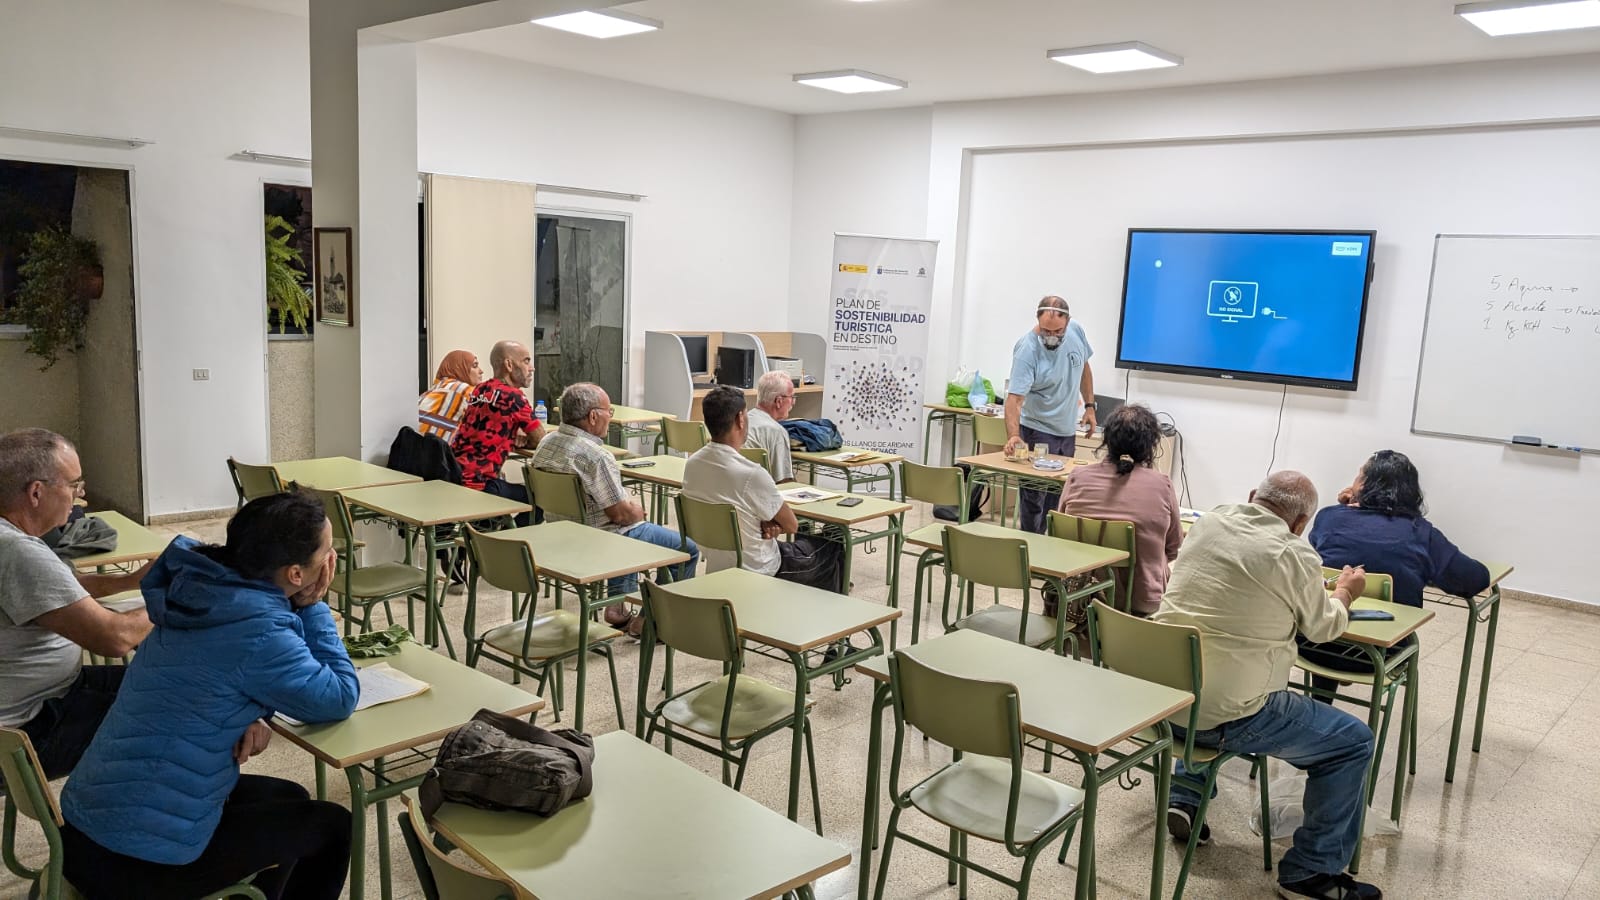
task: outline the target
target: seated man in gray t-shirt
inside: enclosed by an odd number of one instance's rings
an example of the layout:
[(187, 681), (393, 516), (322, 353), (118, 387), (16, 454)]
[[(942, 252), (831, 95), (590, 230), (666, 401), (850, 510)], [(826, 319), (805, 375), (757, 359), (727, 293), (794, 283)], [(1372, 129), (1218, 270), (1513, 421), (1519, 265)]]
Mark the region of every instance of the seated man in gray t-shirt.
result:
[(747, 433), (743, 446), (747, 448), (761, 448), (767, 451), (766, 467), (775, 482), (780, 483), (794, 481), (793, 465), (788, 432), (779, 422), (788, 417), (795, 404), (795, 386), (789, 375), (780, 371), (770, 371), (761, 376), (756, 385), (757, 407), (747, 413)]
[(69, 773), (87, 747), (116, 694), (124, 671), (122, 666), (81, 666), (83, 649), (108, 657), (121, 657), (132, 651), (152, 628), (143, 609), (117, 614), (92, 599), (136, 588), (144, 570), (122, 575), (78, 575), (39, 538), (64, 523), (84, 485), (76, 449), (61, 436), (42, 429), (25, 429), (0, 436), (0, 660), (0, 726), (18, 728), (28, 733), (48, 777), (55, 778)]

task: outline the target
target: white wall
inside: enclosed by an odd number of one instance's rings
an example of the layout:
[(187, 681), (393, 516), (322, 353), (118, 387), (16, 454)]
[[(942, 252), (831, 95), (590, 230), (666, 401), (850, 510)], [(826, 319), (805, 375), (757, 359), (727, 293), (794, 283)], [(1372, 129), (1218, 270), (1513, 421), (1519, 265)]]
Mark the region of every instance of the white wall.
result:
[[(148, 511), (152, 516), (233, 505), (223, 462), (228, 455), (260, 460), (269, 458), (261, 233), (261, 182), (304, 181), (308, 171), (229, 159), (242, 149), (304, 157), (310, 155), (307, 20), (206, 0), (144, 0), (138, 3), (0, 1), (0, 83), (29, 88), (5, 91), (0, 126), (151, 139), (155, 144), (134, 150), (0, 138), (0, 157), (131, 167)], [(540, 202), (633, 213), (632, 321), (635, 391), (642, 375), (642, 331), (665, 328), (785, 329), (788, 322), (788, 273), (793, 117), (427, 45), (418, 50), (419, 164), (425, 171), (616, 189), (650, 195), (637, 205), (544, 195)], [(210, 381), (192, 381), (193, 368), (210, 368)], [(415, 376), (409, 369), (392, 376), (409, 387)]]
[[(1358, 394), (1291, 390), (1276, 465), (1306, 469), (1328, 496), (1346, 483), (1367, 452), (1393, 445), (1418, 456), (1436, 521), (1469, 552), (1518, 564), (1513, 587), (1600, 603), (1600, 596), (1574, 560), (1585, 558), (1600, 488), (1587, 458), (1578, 467), (1515, 454), (1490, 445), (1410, 435), (1407, 427), (1427, 278), (1426, 258), (1434, 231), (1600, 231), (1591, 199), (1600, 188), (1587, 170), (1600, 148), (1594, 127), (1530, 131), (1505, 125), (1532, 121), (1600, 118), (1600, 59), (1590, 56), (1159, 91), (943, 105), (932, 108), (927, 190), (928, 234), (942, 241), (931, 370), (949, 370), (958, 361), (1004, 367), (1009, 343), (1031, 324), (1031, 304), (1046, 289), (1072, 297), (1097, 345), (1101, 393), (1118, 393), (1123, 378), (1112, 370), (1124, 235), (1128, 224), (1376, 226), (1379, 230), (1378, 278)], [(1172, 376), (1134, 376), (1132, 395), (1175, 414), (1188, 437), (1187, 458), (1194, 503), (1203, 506), (1242, 496), (1268, 465), (1280, 389)], [(817, 154), (850, 196), (811, 196), (817, 206), (890, 202), (901, 193), (893, 184), (865, 197), (846, 154)], [(1413, 137), (1383, 136), (1390, 129), (1447, 129), (1465, 125), (1493, 126), (1482, 132)], [(1356, 165), (1360, 178), (1327, 176), (1329, 155)], [(1328, 140), (1287, 141), (1285, 135), (1338, 133)], [(1001, 155), (984, 153), (1001, 148), (1035, 148), (1035, 152)], [(1507, 526), (1514, 520), (1541, 522), (1538, 531)], [(796, 171), (820, 165), (802, 152)]]
[(540, 192), (540, 206), (625, 213), (632, 215), (629, 337), (631, 400), (642, 398), (644, 331), (649, 330), (785, 330), (789, 324), (788, 294), (793, 116), (435, 46), (419, 47), (419, 166), (430, 172), (589, 188), (647, 195), (638, 203)]

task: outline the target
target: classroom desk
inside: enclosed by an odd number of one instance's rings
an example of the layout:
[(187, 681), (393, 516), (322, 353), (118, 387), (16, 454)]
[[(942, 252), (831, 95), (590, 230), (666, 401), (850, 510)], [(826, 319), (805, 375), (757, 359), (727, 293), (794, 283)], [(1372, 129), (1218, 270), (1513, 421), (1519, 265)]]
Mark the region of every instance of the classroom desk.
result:
[[(871, 485), (881, 481), (888, 481), (888, 496), (892, 499), (897, 497), (896, 486), (897, 473), (895, 465), (904, 459), (901, 455), (875, 452), (856, 447), (844, 446), (834, 450), (812, 452), (795, 450), (791, 453), (797, 480), (802, 467), (806, 472), (810, 483), (815, 484), (818, 468), (835, 470), (846, 482), (846, 492), (854, 493), (856, 485)], [(846, 460), (836, 459), (840, 454), (861, 454), (859, 458)], [(864, 470), (883, 466), (883, 473), (861, 474)]]
[[(806, 721), (809, 684), (814, 680), (843, 670), (883, 653), (883, 640), (879, 627), (900, 617), (899, 610), (742, 569), (730, 568), (672, 584), (672, 591), (687, 596), (730, 600), (741, 640), (769, 645), (784, 653), (795, 669), (795, 721), (792, 738), (787, 815), (793, 821), (797, 818), (803, 743), (801, 724)], [(636, 727), (637, 734), (644, 734), (653, 645), (647, 640), (641, 649)], [(807, 654), (864, 631), (872, 642), (866, 648), (854, 648), (813, 668), (807, 663)], [(664, 693), (672, 693), (670, 666)], [(816, 811), (820, 832), (820, 809)]]
[(469, 721), (482, 707), (520, 717), (543, 708), (544, 700), (447, 658), (411, 641), (397, 655), (353, 661), (359, 667), (384, 662), (431, 685), (429, 690), (409, 698), (360, 710), (342, 722), (293, 726), (275, 717), (269, 723), (272, 729), (317, 759), (318, 796), (323, 797), (323, 764), (345, 771), (351, 792), (352, 831), (349, 900), (362, 900), (364, 895), (366, 808), (375, 803), (379, 843), (381, 896), (386, 900), (392, 896), (387, 800), (419, 785), (424, 773), (396, 779), (386, 773), (386, 758), (402, 751), (411, 751), (398, 767), (411, 767), (432, 758), (417, 750)]
[[(1030, 574), (1052, 582), (1058, 593), (1057, 625), (1054, 649), (1059, 654), (1063, 650), (1066, 611), (1071, 602), (1102, 590), (1114, 590), (1115, 583), (1108, 570), (1107, 577), (1076, 591), (1067, 592), (1064, 582), (1068, 578), (1087, 573), (1126, 559), (1128, 555), (1125, 551), (1038, 534), (982, 522), (972, 522), (960, 527), (967, 532), (984, 536), (1022, 539), (1027, 543)], [(904, 540), (906, 544), (924, 549), (943, 550), (943, 529), (952, 525), (940, 522), (929, 528), (922, 528)], [(913, 603), (912, 644), (917, 644), (924, 567), (919, 564)], [(948, 596), (949, 580), (947, 575), (946, 592)]]
[[(341, 491), (349, 504), (372, 512), (421, 532), (425, 543), (426, 600), (424, 630), (426, 643), (436, 647), (442, 635), (447, 650), (454, 659), (454, 649), (443, 623), (441, 590), (437, 582), (437, 551), (443, 546), (454, 547), (453, 542), (439, 543), (437, 526), (491, 519), (510, 519), (514, 516), (532, 511), (529, 505), (443, 481), (415, 481), (411, 482)], [(405, 542), (405, 562), (412, 563), (413, 542), (408, 535)]]
[[(974, 485), (985, 483), (998, 483), (1003, 489), (1013, 483), (1018, 491), (1029, 489), (1055, 493), (1059, 493), (1065, 481), (1078, 466), (1091, 464), (1092, 461), (1052, 454), (1048, 458), (1064, 462), (1064, 469), (1057, 471), (1046, 471), (1033, 468), (1032, 460), (1018, 461), (1008, 459), (1002, 451), (961, 457), (958, 462), (971, 466), (970, 484)], [(1007, 514), (1006, 503), (1000, 503), (1000, 525), (1005, 526)]]
[[(899, 562), (904, 516), (913, 507), (900, 501), (852, 494), (863, 502), (853, 507), (841, 507), (837, 497), (802, 504), (790, 503), (789, 507), (799, 519), (821, 525), (814, 533), (843, 545), (841, 583), (848, 589), (852, 572), (854, 547), (885, 538), (890, 542), (890, 556), (886, 561), (886, 581), (889, 587), (889, 605), (898, 608)], [(624, 481), (650, 486), (652, 521), (665, 524), (665, 498), (681, 491), (686, 457), (663, 455), (628, 461), (634, 463), (652, 463), (648, 466), (623, 468)], [(896, 624), (891, 626), (891, 647), (897, 635)], [(780, 485), (780, 490), (792, 488), (795, 484)], [(880, 520), (884, 521), (882, 527), (870, 525)]]
[(851, 855), (842, 847), (812, 833), (628, 733), (618, 731), (595, 738), (593, 793), (549, 818), (518, 812), (484, 810), (457, 803), (444, 803), (432, 821), (434, 828), (496, 877), (519, 887), (522, 896), (553, 900), (672, 898), (777, 898), (791, 891), (810, 899), (813, 881), (848, 864)]
[(1498, 621), (1501, 607), (1501, 582), (1514, 571), (1514, 565), (1489, 561), (1486, 566), (1492, 579), (1486, 593), (1470, 599), (1427, 600), (1442, 605), (1468, 609), (1468, 614), (1449, 750), (1445, 778), (1446, 783), (1453, 782), (1476, 637), (1476, 630), (1486, 611), (1488, 624), (1471, 750), (1475, 753), (1480, 750)]
[[(1018, 689), (1023, 735), (1068, 748), (1083, 770), (1084, 812), (1080, 841), (1076, 897), (1085, 899), (1094, 895), (1095, 815), (1099, 788), (1154, 756), (1157, 775), (1151, 900), (1162, 897), (1167, 836), (1166, 817), (1171, 773), (1172, 737), (1167, 718), (1191, 706), (1194, 695), (980, 633), (962, 630), (898, 650), (930, 666), (960, 677), (1009, 682)], [(891, 700), (887, 659), (871, 659), (855, 669), (878, 682), (871, 718), (858, 898), (866, 898), (872, 866), (871, 853), (877, 843), (880, 769), (882, 764), (882, 713)], [(1099, 756), (1143, 729), (1154, 727), (1158, 738), (1101, 770)]]
[(676, 420), (678, 416), (646, 409), (613, 404), (610, 428), (617, 433), (617, 446), (623, 447), (630, 438), (652, 438), (656, 451), (660, 451), (661, 436), (659, 430), (659, 423), (662, 418)]
[[(558, 521), (497, 532), (496, 538), (521, 540), (530, 548), (538, 575), (551, 578), (574, 588), (578, 598), (578, 646), (585, 647), (589, 644), (590, 613), (614, 602), (607, 591), (606, 582), (612, 578), (642, 573), (688, 562), (689, 554), (571, 521)], [(576, 691), (573, 728), (583, 730), (586, 684), (589, 652), (576, 654)], [(467, 634), (468, 642), (476, 636)]]
[(133, 563), (141, 563), (155, 558), (163, 552), (171, 541), (171, 537), (157, 534), (116, 511), (101, 511), (88, 514), (112, 526), (118, 534), (116, 549), (73, 559), (72, 564), (78, 571), (101, 570), (111, 567), (126, 569)]
[[(929, 449), (931, 445), (931, 432), (936, 423), (948, 422), (952, 424), (951, 434), (952, 440), (947, 450), (953, 466), (956, 455), (955, 440), (962, 424), (966, 424), (970, 428), (975, 411), (969, 407), (957, 407), (941, 404), (924, 404), (924, 408), (929, 411), (925, 415), (925, 427), (923, 464), (928, 465)], [(969, 455), (977, 453), (978, 445), (974, 434)]]
[(324, 491), (341, 492), (352, 489), (416, 482), (423, 480), (416, 476), (346, 457), (341, 456), (271, 463), (279, 479), (285, 486), (294, 483)]

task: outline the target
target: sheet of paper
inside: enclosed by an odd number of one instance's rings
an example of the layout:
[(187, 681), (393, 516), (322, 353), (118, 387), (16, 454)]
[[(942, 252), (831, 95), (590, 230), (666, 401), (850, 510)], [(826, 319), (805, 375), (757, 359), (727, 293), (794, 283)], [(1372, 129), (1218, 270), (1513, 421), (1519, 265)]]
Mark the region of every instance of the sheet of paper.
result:
[(809, 486), (795, 487), (780, 491), (780, 496), (788, 503), (804, 504), (839, 497), (840, 494)]
[(869, 453), (854, 451), (845, 451), (824, 457), (828, 460), (840, 462), (847, 462), (872, 455)]
[[(377, 663), (357, 670), (360, 687), (360, 696), (356, 707), (356, 711), (414, 696), (428, 690), (430, 686), (426, 683), (390, 666), (386, 663)], [(292, 725), (301, 725), (305, 723), (279, 712), (276, 717)]]

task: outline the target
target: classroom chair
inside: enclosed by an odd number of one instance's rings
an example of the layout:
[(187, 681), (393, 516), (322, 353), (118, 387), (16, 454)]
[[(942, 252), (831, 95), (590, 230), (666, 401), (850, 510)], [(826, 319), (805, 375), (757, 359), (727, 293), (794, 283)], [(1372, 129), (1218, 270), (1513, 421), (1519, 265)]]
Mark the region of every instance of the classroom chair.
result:
[(236, 491), (238, 509), (251, 500), (284, 492), (285, 488), (274, 468), (266, 465), (253, 465), (241, 463), (231, 456), (227, 460), (230, 477)]
[[(660, 730), (669, 754), (674, 737), (722, 760), (722, 782), (740, 791), (751, 748), (763, 738), (785, 730), (801, 728), (809, 773), (816, 832), (822, 834), (819, 790), (810, 721), (797, 715), (794, 692), (742, 672), (741, 643), (731, 603), (724, 599), (693, 597), (679, 594), (648, 579), (642, 579), (645, 631), (640, 663), (638, 711), (650, 723), (644, 739), (648, 744)], [(675, 693), (668, 683), (664, 700), (647, 709), (646, 693), (654, 647), (657, 643), (690, 656), (722, 664), (724, 676)], [(730, 764), (736, 767), (730, 781)]]
[[(966, 522), (970, 496), (965, 474), (959, 467), (933, 467), (906, 461), (901, 464), (901, 486), (905, 499), (936, 505), (954, 506), (958, 508), (958, 522)], [(931, 548), (917, 550), (913, 548), (905, 552), (917, 552), (917, 559), (910, 643), (918, 642), (925, 576), (932, 567), (944, 565), (942, 550)], [(940, 538), (947, 524), (937, 519), (906, 534), (906, 540), (929, 541)], [(891, 624), (890, 650), (896, 647), (897, 621)], [(929, 583), (930, 603), (932, 587)]]
[[(960, 885), (960, 897), (967, 897), (967, 870), (977, 871), (1018, 891), (1019, 900), (1027, 898), (1032, 871), (1041, 851), (1060, 836), (1065, 848), (1083, 815), (1085, 795), (1081, 790), (1026, 770), (1018, 691), (1014, 684), (957, 677), (919, 662), (913, 646), (888, 656), (895, 723), (895, 739), (890, 774), (890, 797), (893, 807), (887, 824), (874, 896), (882, 899), (896, 841), (904, 841), (943, 858), (948, 862), (947, 882)], [(908, 789), (900, 789), (908, 725), (953, 750), (953, 761)], [(1009, 855), (1023, 860), (1020, 874), (1015, 880), (968, 859), (968, 836), (1003, 845)], [(949, 849), (936, 846), (898, 828), (901, 813), (913, 808), (949, 829)]]
[[(991, 416), (975, 413), (972, 417), (973, 438), (981, 450), (983, 446), (991, 446), (998, 450), (1004, 447), (1008, 440), (1008, 435), (1004, 418), (999, 416)], [(996, 502), (996, 510), (1001, 524), (1005, 524), (1010, 504), (1009, 492), (1010, 480), (1002, 477), (999, 481), (1000, 490)]]
[[(946, 581), (941, 619), (947, 632), (962, 629), (970, 629), (1037, 648), (1056, 645), (1059, 620), (1029, 610), (1032, 588), (1027, 541), (1020, 537), (991, 536), (972, 533), (962, 526), (947, 525), (941, 534), (947, 571), (960, 584), (956, 610), (966, 609), (965, 615), (952, 621), (950, 614), (951, 580)], [(1021, 590), (1023, 603), (1020, 609), (996, 601), (983, 609), (974, 611), (974, 589), (979, 585), (1000, 589)]]
[(660, 422), (666, 450), (680, 452), (687, 455), (695, 452), (710, 442), (709, 432), (703, 422), (664, 418)]
[(1136, 532), (1134, 523), (1120, 520), (1104, 520), (1075, 516), (1052, 510), (1047, 513), (1047, 534), (1053, 537), (1123, 551), (1129, 554), (1125, 560), (1107, 565), (1118, 584), (1112, 593), (1113, 601), (1120, 592), (1121, 597), (1120, 610), (1131, 613), (1133, 578), (1137, 559)]
[[(1197, 792), (1200, 797), (1173, 897), (1181, 898), (1222, 764), (1237, 757), (1250, 763), (1254, 780), (1259, 784), (1263, 862), (1264, 870), (1272, 870), (1272, 856), (1268, 782), (1265, 756), (1218, 751), (1193, 744), (1203, 689), (1203, 646), (1198, 628), (1160, 623), (1118, 611), (1098, 599), (1089, 608), (1090, 646), (1095, 663), (1133, 677), (1194, 694), (1195, 702), (1179, 715), (1185, 735), (1181, 748), (1174, 746), (1173, 758), (1183, 762), (1189, 774), (1181, 777), (1174, 771), (1172, 781)], [(1134, 742), (1149, 743), (1157, 739), (1156, 728), (1147, 728), (1133, 737)], [(1059, 859), (1064, 863), (1067, 847), (1063, 845)], [(1205, 775), (1196, 777), (1195, 771), (1203, 766)], [(1112, 757), (1121, 758), (1115, 751), (1107, 751)], [(1139, 767), (1151, 772), (1148, 762)]]
[[(371, 631), (372, 608), (379, 603), (383, 604), (388, 623), (395, 624), (390, 600), (405, 596), (407, 607), (407, 627), (416, 632), (412, 601), (421, 600), (426, 604), (426, 571), (406, 563), (390, 562), (362, 566), (358, 564), (357, 554), (350, 549), (354, 544), (354, 524), (345, 497), (336, 492), (301, 487), (321, 500), (332, 527), (339, 569), (330, 584), (329, 593), (340, 596), (346, 636), (350, 635), (358, 620), (361, 632)], [(442, 590), (437, 609), (428, 612), (442, 622)], [(447, 630), (441, 627), (450, 655), (454, 659), (454, 650)]]
[[(553, 672), (555, 684), (552, 702), (557, 722), (563, 706), (563, 662), (579, 653), (579, 613), (557, 607), (541, 614), (537, 609), (539, 586), (538, 569), (527, 541), (486, 534), (468, 525), (465, 529), (466, 545), (475, 576), (469, 579), (464, 625), (468, 666), (474, 668), (484, 656), (511, 669), (516, 684), (524, 673), (538, 679), (536, 694), (542, 697)], [(475, 634), (478, 579), (510, 593), (512, 621)], [(587, 649), (604, 657), (609, 670), (619, 728), (625, 728), (620, 693), (611, 642), (622, 636), (622, 632), (599, 621), (588, 624)]]
[(435, 835), (423, 817), (414, 790), (401, 795), (407, 811), (397, 816), (397, 822), (417, 876), (425, 900), (516, 900), (518, 893), (514, 886), (473, 869), (462, 866), (450, 858), (448, 849), (440, 846), (443, 839)]
[(743, 568), (742, 536), (739, 527), (737, 510), (730, 504), (699, 501), (679, 493), (674, 498), (678, 524), (681, 534), (691, 540), (702, 549), (720, 550), (734, 554), (733, 568)]
[(765, 447), (745, 447), (739, 449), (739, 453), (764, 468), (768, 467), (768, 455)]
[[(15, 875), (30, 882), (42, 900), (81, 900), (81, 894), (63, 879), (63, 853), (60, 831), (65, 822), (27, 733), (14, 729), (0, 727), (0, 771), (5, 783), (3, 831), (0, 835), (0, 847), (6, 868)], [(19, 814), (38, 823), (45, 836), (49, 854), (43, 869), (28, 869), (15, 855), (16, 823)], [(247, 880), (201, 898), (207, 900), (237, 897), (265, 900), (264, 894)]]

